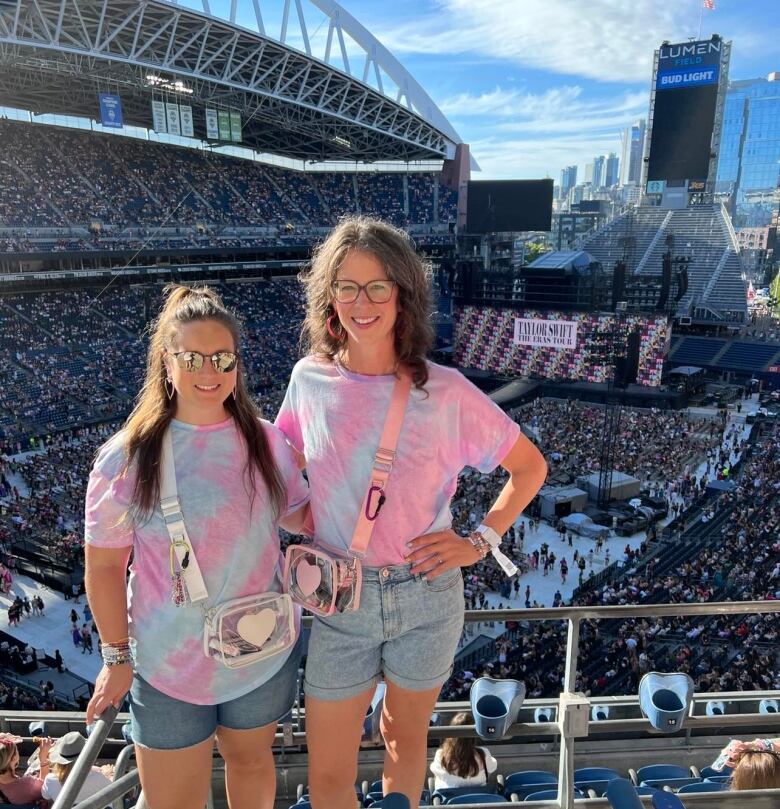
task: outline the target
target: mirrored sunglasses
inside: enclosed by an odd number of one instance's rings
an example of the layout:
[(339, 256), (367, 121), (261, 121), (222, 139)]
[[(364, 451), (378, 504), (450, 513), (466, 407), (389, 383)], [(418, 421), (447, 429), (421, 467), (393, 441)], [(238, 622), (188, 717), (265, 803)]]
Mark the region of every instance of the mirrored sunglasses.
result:
[(206, 359), (210, 360), (214, 369), (219, 373), (228, 373), (232, 371), (237, 367), (238, 357), (236, 353), (224, 351), (218, 352), (211, 355), (204, 355), (195, 351), (182, 351), (180, 352), (169, 352), (175, 359), (180, 368), (188, 372), (195, 372), (201, 369)]

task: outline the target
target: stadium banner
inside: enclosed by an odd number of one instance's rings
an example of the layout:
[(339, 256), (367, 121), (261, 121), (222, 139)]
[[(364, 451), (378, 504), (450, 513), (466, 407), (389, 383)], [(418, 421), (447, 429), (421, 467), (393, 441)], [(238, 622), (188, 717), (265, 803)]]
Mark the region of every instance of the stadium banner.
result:
[(177, 103), (166, 102), (166, 113), (168, 134), (179, 136), (181, 133), (179, 107)]
[(218, 134), (219, 140), (231, 141), (230, 113), (224, 110), (218, 110), (218, 124), (219, 130)]
[(538, 347), (543, 346), (562, 349), (577, 349), (577, 323), (574, 321), (515, 318), (513, 342), (517, 345), (524, 345)]
[(123, 128), (121, 101), (120, 96), (104, 93), (98, 94), (101, 120), (102, 126), (114, 128)]
[(674, 44), (664, 44), (659, 51), (658, 71), (656, 78), (656, 90), (665, 90), (714, 84), (718, 83), (722, 44), (720, 39), (707, 40)]
[(164, 102), (159, 100), (152, 100), (152, 108), (153, 130), (159, 133), (167, 133), (167, 125), (165, 107)]
[(181, 132), (182, 136), (191, 138), (194, 137), (194, 131), (192, 109), (190, 105), (179, 105), (180, 114)]
[(207, 108), (205, 111), (207, 139), (212, 140), (219, 140), (219, 135), (218, 117), (216, 109)]
[(241, 116), (239, 112), (230, 111), (230, 120), (231, 140), (235, 142), (241, 142), (242, 138), (242, 132), (241, 134), (242, 125)]

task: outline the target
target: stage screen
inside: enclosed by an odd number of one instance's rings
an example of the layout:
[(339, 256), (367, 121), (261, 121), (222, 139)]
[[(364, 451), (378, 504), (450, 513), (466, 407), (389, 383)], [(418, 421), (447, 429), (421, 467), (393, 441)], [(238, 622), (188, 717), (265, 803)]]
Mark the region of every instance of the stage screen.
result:
[[(455, 360), (457, 366), (510, 375), (558, 380), (604, 383), (613, 379), (614, 368), (600, 357), (601, 347), (614, 322), (614, 314), (603, 314), (466, 306), (455, 308), (453, 326)], [(660, 386), (664, 359), (668, 350), (670, 329), (666, 316), (626, 315), (623, 328), (627, 334), (637, 328), (639, 335), (639, 361), (637, 384), (649, 386)], [(517, 342), (518, 321), (523, 324), (529, 321), (544, 321), (548, 327), (543, 330), (538, 326), (529, 331), (543, 336), (539, 339)], [(574, 338), (568, 342), (575, 347), (560, 347), (560, 343), (546, 337), (557, 321), (561, 325), (560, 334)]]
[(655, 94), (647, 182), (662, 181), (676, 185), (686, 180), (705, 181), (708, 175), (719, 79), (721, 51), (723, 44), (719, 38), (711, 40), (663, 46), (660, 50), (658, 68), (655, 79)]
[(468, 181), (467, 208), (466, 233), (474, 234), (502, 232), (550, 231), (551, 227), (553, 188), (553, 179), (537, 180), (485, 181)]

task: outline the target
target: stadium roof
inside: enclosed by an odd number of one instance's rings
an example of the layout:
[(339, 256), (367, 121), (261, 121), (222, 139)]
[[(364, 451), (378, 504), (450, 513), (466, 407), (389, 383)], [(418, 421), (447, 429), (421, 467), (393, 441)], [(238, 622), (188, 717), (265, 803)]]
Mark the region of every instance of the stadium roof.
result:
[[(0, 98), (4, 105), (25, 108), (37, 114), (56, 113), (98, 118), (98, 92), (120, 95), (124, 123), (152, 129), (152, 99), (176, 102), (193, 107), (194, 136), (207, 141), (205, 109), (237, 110), (242, 116), (242, 144), (257, 150), (303, 160), (407, 161), (451, 158), (461, 138), (427, 94), (391, 53), (338, 3), (325, 0), (228, 0), (202, 0), (197, 9), (158, 0), (0, 0)], [(271, 7), (282, 5), (279, 37), (270, 33)], [(324, 19), (316, 31), (310, 32), (312, 13)]]

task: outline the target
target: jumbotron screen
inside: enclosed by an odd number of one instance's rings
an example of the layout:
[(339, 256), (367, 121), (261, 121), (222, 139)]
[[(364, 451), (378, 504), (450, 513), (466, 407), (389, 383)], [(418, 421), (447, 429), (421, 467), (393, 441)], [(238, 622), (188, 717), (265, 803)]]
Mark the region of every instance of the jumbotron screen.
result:
[(706, 180), (708, 175), (721, 63), (721, 52), (724, 44), (719, 37), (710, 40), (662, 46), (659, 52), (658, 70), (655, 76), (655, 94), (647, 181), (679, 182), (686, 180)]
[[(529, 309), (523, 310), (466, 305), (455, 309), (453, 317), (455, 362), (458, 366), (502, 374), (558, 380), (604, 383), (613, 379), (614, 366), (604, 360), (605, 342), (614, 325), (614, 314), (545, 311)], [(621, 325), (621, 331), (639, 331), (639, 358), (637, 384), (649, 386), (660, 386), (664, 359), (669, 347), (670, 329), (666, 316), (627, 315)]]

